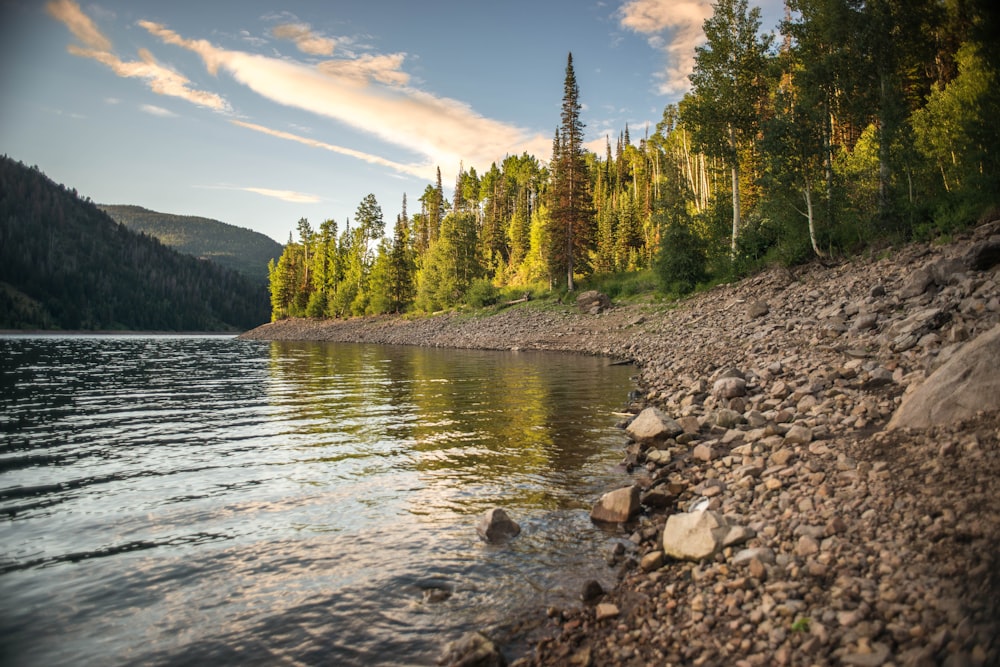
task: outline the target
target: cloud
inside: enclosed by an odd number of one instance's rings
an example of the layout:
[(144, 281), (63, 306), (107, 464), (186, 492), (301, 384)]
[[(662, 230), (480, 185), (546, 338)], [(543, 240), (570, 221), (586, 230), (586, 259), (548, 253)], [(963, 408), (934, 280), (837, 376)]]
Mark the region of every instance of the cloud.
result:
[(695, 62), (695, 48), (704, 42), (703, 24), (713, 13), (711, 0), (629, 0), (619, 10), (620, 26), (647, 36), (647, 40), (652, 48), (663, 51), (666, 58), (664, 70), (657, 77), (660, 81), (659, 92), (663, 94), (676, 94), (686, 91), (690, 85), (688, 75), (693, 71)]
[(303, 53), (312, 55), (329, 56), (333, 54), (336, 44), (335, 40), (318, 35), (313, 32), (308, 24), (289, 23), (276, 26), (272, 29), (272, 34), (275, 38), (292, 40)]
[(275, 137), (303, 144), (309, 146), (352, 157), (369, 163), (387, 167), (404, 174), (425, 178), (433, 178), (435, 171), (434, 165), (428, 164), (405, 164), (397, 162), (371, 154), (305, 137), (291, 133), (243, 121), (235, 120), (230, 121), (235, 125)]
[(78, 4), (70, 0), (53, 0), (46, 5), (46, 10), (50, 15), (64, 23), (78, 40), (90, 49), (101, 51), (110, 51), (112, 47), (110, 41), (104, 36), (87, 15), (83, 13)]
[(141, 110), (149, 114), (160, 117), (176, 117), (177, 114), (167, 109), (157, 106), (149, 104), (144, 104), (140, 106)]
[(313, 195), (289, 190), (285, 190), (255, 187), (242, 187), (237, 189), (279, 199), (287, 202), (296, 203), (318, 203), (322, 201), (320, 197)]
[(72, 55), (92, 59), (105, 65), (120, 77), (143, 79), (152, 91), (159, 94), (181, 98), (199, 106), (221, 111), (232, 111), (229, 105), (220, 95), (191, 88), (189, 79), (171, 68), (161, 65), (147, 49), (138, 49), (139, 61), (124, 61), (112, 52), (112, 44), (72, 0), (53, 0), (46, 5), (46, 10), (55, 18), (63, 22), (83, 45), (71, 44), (66, 48)]
[[(162, 25), (147, 21), (138, 24), (165, 43), (182, 47), (199, 55), (210, 73), (227, 72), (237, 81), (269, 100), (338, 121), (424, 158), (419, 168), (421, 175), (433, 165), (456, 166), (463, 160), (468, 164), (486, 165), (507, 155), (525, 152), (543, 156), (551, 149), (551, 139), (500, 121), (483, 117), (461, 101), (439, 97), (403, 85), (389, 85), (403, 80), (397, 66), (402, 63), (402, 55), (365, 57), (335, 66), (328, 60), (316, 67), (291, 60), (223, 49), (203, 40), (186, 39)], [(387, 166), (412, 175), (417, 163), (404, 164), (356, 152), (355, 157)], [(335, 147), (336, 152), (352, 155), (347, 149)]]
[(385, 84), (402, 86), (408, 84), (409, 76), (401, 68), (406, 54), (398, 53), (385, 55), (374, 55), (366, 54), (354, 59), (348, 59), (326, 61), (321, 63), (317, 66), (319, 70), (334, 77), (349, 78), (363, 83), (369, 80), (374, 80)]

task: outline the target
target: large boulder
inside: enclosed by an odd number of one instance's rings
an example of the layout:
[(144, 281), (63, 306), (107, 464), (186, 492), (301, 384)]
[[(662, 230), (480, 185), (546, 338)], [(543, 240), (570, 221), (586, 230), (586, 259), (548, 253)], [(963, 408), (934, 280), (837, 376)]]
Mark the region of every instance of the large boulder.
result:
[(905, 427), (924, 428), (934, 425), (943, 425), (974, 416), (979, 411), (991, 412), (1000, 409), (1000, 373), (996, 362), (1000, 357), (1000, 326), (996, 326), (967, 344), (924, 381), (916, 390), (905, 396), (889, 423), (888, 429)]
[(630, 437), (639, 442), (645, 442), (675, 437), (684, 432), (683, 427), (676, 421), (657, 408), (651, 407), (645, 409), (634, 419), (628, 425), (625, 430)]
[(635, 485), (628, 487), (624, 487), (603, 495), (594, 506), (591, 512), (591, 520), (609, 523), (615, 523), (627, 521), (640, 510), (640, 489)]
[(595, 290), (589, 290), (581, 293), (577, 296), (576, 303), (577, 307), (582, 313), (591, 314), (597, 314), (611, 308), (611, 303), (610, 299), (607, 295)]
[(510, 518), (502, 508), (492, 508), (486, 512), (477, 525), (477, 532), (482, 539), (489, 543), (499, 543), (516, 536), (520, 533), (520, 526)]
[(691, 560), (696, 561), (709, 558), (722, 548), (730, 527), (722, 515), (710, 510), (701, 510), (692, 512), (675, 514), (668, 517), (663, 533), (662, 542), (664, 554), (669, 557), (681, 560)]

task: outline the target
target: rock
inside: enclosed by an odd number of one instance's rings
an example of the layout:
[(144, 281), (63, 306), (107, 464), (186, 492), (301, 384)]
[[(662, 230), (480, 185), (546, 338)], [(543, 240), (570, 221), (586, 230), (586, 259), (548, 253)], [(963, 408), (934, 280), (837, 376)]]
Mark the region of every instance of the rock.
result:
[(958, 278), (963, 274), (966, 268), (966, 262), (956, 259), (943, 258), (931, 264), (929, 268), (935, 283), (940, 286), (945, 286), (957, 282)]
[(476, 632), (471, 632), (454, 641), (447, 643), (438, 664), (450, 667), (505, 667), (507, 663), (503, 655), (494, 643), (482, 633)]
[(580, 312), (588, 314), (598, 314), (611, 308), (611, 303), (610, 299), (607, 295), (595, 290), (589, 290), (579, 294), (576, 300), (576, 304)]
[(743, 416), (739, 413), (733, 410), (724, 408), (716, 412), (715, 419), (715, 423), (722, 428), (730, 429), (743, 422)]
[(813, 433), (811, 428), (796, 424), (791, 427), (785, 435), (784, 440), (785, 445), (803, 444), (807, 444), (813, 440)]
[(773, 564), (775, 561), (775, 555), (772, 550), (766, 547), (756, 547), (741, 550), (732, 556), (731, 563), (736, 564), (748, 563), (753, 560), (757, 560), (763, 563)]
[(932, 374), (914, 391), (906, 395), (888, 424), (888, 430), (903, 427), (920, 428), (947, 424), (974, 416), (979, 411), (993, 412), (1000, 409), (1000, 375), (997, 371), (997, 361), (1000, 357), (1000, 326), (996, 326), (967, 344)]
[(647, 553), (640, 561), (640, 568), (645, 572), (651, 572), (662, 567), (664, 560), (664, 552), (657, 550)]
[(595, 521), (614, 523), (626, 521), (640, 510), (640, 491), (638, 486), (634, 486), (624, 487), (604, 494), (594, 506), (591, 512), (591, 519)]
[(736, 377), (724, 377), (715, 381), (712, 392), (717, 398), (726, 399), (740, 397), (746, 395), (746, 380)]
[(642, 495), (641, 500), (641, 504), (653, 508), (662, 509), (668, 507), (676, 500), (676, 496), (661, 488), (655, 488)]
[(655, 407), (650, 407), (643, 410), (626, 428), (626, 433), (635, 440), (641, 442), (674, 437), (684, 432), (683, 427), (676, 421)]
[(856, 331), (865, 331), (873, 329), (876, 327), (878, 321), (878, 317), (877, 313), (862, 313), (857, 316), (851, 328)]
[(586, 603), (590, 603), (595, 601), (604, 595), (605, 591), (601, 584), (595, 580), (588, 580), (583, 586), (581, 590), (581, 600)]
[(756, 300), (751, 302), (750, 302), (747, 308), (747, 314), (749, 318), (753, 319), (765, 316), (770, 312), (769, 304), (765, 301), (761, 300)]
[(891, 654), (889, 646), (875, 641), (870, 647), (865, 644), (863, 651), (851, 652), (845, 653), (841, 659), (841, 664), (857, 667), (879, 667), (885, 665)]
[(819, 544), (815, 539), (807, 535), (802, 535), (799, 539), (796, 549), (796, 554), (803, 557), (815, 554), (819, 552)]
[(772, 453), (769, 458), (770, 464), (778, 466), (785, 466), (795, 455), (793, 450), (784, 447)]
[(615, 618), (621, 613), (617, 605), (610, 603), (599, 603), (595, 609), (595, 616), (597, 621), (604, 620), (610, 618)]
[(731, 525), (722, 540), (722, 547), (736, 546), (744, 543), (756, 536), (756, 532), (752, 529), (748, 527), (737, 525)]
[(901, 299), (907, 299), (922, 295), (935, 282), (931, 270), (927, 267), (923, 267), (911, 273), (900, 290), (899, 295)]
[(692, 450), (692, 457), (698, 460), (706, 462), (712, 461), (714, 457), (714, 453), (711, 445), (704, 443), (700, 443)]
[(695, 561), (709, 558), (723, 547), (723, 542), (731, 528), (722, 515), (710, 510), (702, 510), (694, 512), (675, 514), (668, 518), (663, 532), (662, 541), (664, 554), (674, 559)]
[(977, 243), (969, 249), (964, 258), (964, 264), (970, 269), (976, 271), (985, 271), (1000, 263), (1000, 236), (995, 235), (984, 241)]
[(520, 533), (520, 526), (510, 518), (502, 508), (492, 508), (486, 512), (477, 525), (476, 529), (481, 539), (492, 544), (499, 543), (516, 536)]

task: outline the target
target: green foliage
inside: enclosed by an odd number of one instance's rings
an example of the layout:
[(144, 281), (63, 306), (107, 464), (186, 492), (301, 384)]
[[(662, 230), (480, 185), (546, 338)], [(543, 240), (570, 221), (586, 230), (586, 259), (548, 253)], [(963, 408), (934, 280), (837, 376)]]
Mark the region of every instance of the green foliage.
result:
[(707, 279), (707, 257), (704, 243), (692, 229), (690, 225), (678, 218), (667, 223), (663, 231), (660, 249), (655, 268), (661, 290), (666, 293), (684, 295), (694, 290), (697, 284)]
[(263, 285), (269, 279), (265, 268), (270, 260), (277, 260), (282, 251), (282, 246), (264, 234), (215, 220), (200, 217), (175, 215), (148, 210), (139, 206), (117, 205), (99, 205), (100, 209), (107, 213), (112, 219), (134, 231), (144, 233), (158, 239), (165, 245), (181, 253), (212, 261), (220, 265), (238, 272)]
[(480, 278), (473, 281), (466, 292), (465, 299), (465, 303), (473, 308), (482, 308), (494, 304), (498, 301), (500, 294), (499, 290), (494, 286), (491, 280), (484, 278)]
[(174, 251), (153, 238), (114, 222), (106, 213), (40, 173), (4, 156), (0, 161), (0, 281), (0, 328), (31, 328), (85, 330), (227, 331), (251, 328), (267, 320), (267, 295), (263, 288), (237, 272)]

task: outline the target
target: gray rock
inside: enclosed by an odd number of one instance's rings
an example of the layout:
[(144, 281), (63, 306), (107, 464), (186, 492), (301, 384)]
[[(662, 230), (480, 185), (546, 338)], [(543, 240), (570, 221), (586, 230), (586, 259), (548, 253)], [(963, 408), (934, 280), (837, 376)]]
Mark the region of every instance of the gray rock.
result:
[(761, 300), (755, 300), (750, 303), (747, 308), (747, 314), (749, 318), (753, 319), (765, 316), (770, 312), (769, 304), (765, 301)]
[(852, 329), (856, 331), (864, 331), (872, 329), (877, 325), (878, 319), (877, 313), (862, 313), (857, 316), (852, 325)]
[(486, 512), (477, 525), (476, 529), (481, 539), (489, 543), (499, 543), (518, 535), (521, 530), (519, 525), (510, 518), (502, 508), (492, 508)]
[(930, 265), (930, 270), (935, 283), (940, 286), (944, 286), (956, 283), (963, 274), (966, 269), (966, 264), (963, 260), (948, 258), (943, 258)]
[(503, 655), (495, 644), (483, 634), (478, 632), (471, 632), (464, 635), (459, 639), (446, 644), (438, 664), (450, 667), (505, 667), (507, 663)]
[(610, 299), (607, 295), (595, 290), (589, 290), (579, 294), (576, 300), (576, 304), (580, 312), (590, 314), (598, 314), (611, 308), (611, 303)]
[(746, 380), (736, 377), (724, 377), (715, 381), (713, 385), (713, 393), (717, 398), (726, 399), (741, 397), (746, 395)]
[(664, 554), (675, 559), (697, 561), (712, 557), (716, 552), (723, 548), (723, 542), (731, 528), (722, 515), (710, 510), (701, 510), (694, 512), (675, 514), (668, 517), (663, 533), (662, 540)]
[(889, 422), (888, 429), (904, 427), (922, 428), (950, 423), (973, 416), (979, 411), (991, 412), (1000, 409), (1000, 375), (997, 371), (997, 361), (1000, 357), (1000, 326), (995, 326), (966, 345), (933, 373), (912, 393), (905, 395), (901, 404)]
[(651, 407), (643, 410), (625, 429), (627, 434), (635, 440), (642, 442), (675, 437), (684, 431), (683, 427), (675, 420), (671, 418), (657, 408)]
[(931, 271), (929, 267), (922, 267), (911, 274), (900, 290), (899, 294), (900, 298), (907, 299), (922, 295), (935, 282)]
[(977, 243), (969, 249), (964, 259), (964, 263), (969, 269), (977, 271), (985, 271), (1000, 263), (1000, 235), (994, 235), (984, 241)]
[(602, 585), (597, 580), (588, 580), (583, 586), (581, 590), (581, 600), (587, 603), (592, 603), (604, 595), (605, 591)]
[(640, 491), (638, 487), (634, 486), (624, 487), (604, 494), (594, 506), (591, 512), (591, 519), (595, 521), (614, 523), (626, 521), (640, 510)]

